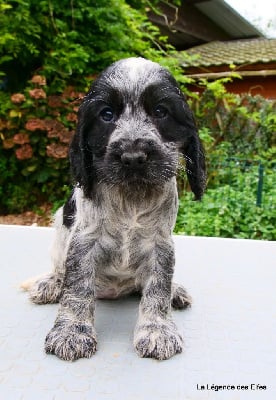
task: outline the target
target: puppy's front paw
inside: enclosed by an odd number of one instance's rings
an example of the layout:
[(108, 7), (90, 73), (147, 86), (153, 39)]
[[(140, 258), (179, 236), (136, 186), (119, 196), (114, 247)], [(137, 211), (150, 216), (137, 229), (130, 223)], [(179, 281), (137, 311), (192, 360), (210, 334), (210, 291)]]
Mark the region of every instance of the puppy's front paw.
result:
[(90, 358), (96, 351), (97, 342), (95, 330), (92, 325), (77, 323), (56, 323), (47, 336), (45, 342), (45, 349), (46, 353), (51, 353), (64, 360), (69, 361), (73, 361), (79, 358)]
[(165, 321), (161, 323), (157, 322), (150, 322), (137, 326), (135, 331), (134, 344), (135, 348), (137, 352), (140, 357), (146, 357), (155, 358), (159, 360), (163, 360), (168, 359), (174, 355), (182, 352), (183, 344), (183, 339), (177, 331), (175, 324), (171, 321)]

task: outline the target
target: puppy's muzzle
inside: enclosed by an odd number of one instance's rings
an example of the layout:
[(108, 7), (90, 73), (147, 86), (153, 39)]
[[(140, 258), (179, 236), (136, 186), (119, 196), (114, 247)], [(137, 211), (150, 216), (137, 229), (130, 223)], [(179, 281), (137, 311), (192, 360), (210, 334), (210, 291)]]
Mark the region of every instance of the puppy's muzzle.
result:
[(121, 156), (121, 161), (124, 167), (127, 168), (142, 168), (147, 161), (147, 155), (145, 152), (141, 151), (134, 151), (132, 152), (124, 152)]
[(122, 140), (114, 142), (110, 145), (110, 154), (113, 159), (121, 164), (122, 167), (126, 169), (140, 169), (145, 168), (153, 155), (158, 150), (158, 145), (155, 141), (151, 140), (141, 139), (137, 139), (133, 141), (129, 141)]
[(175, 150), (175, 146), (171, 146), (163, 143), (155, 138), (143, 138), (131, 140), (125, 138), (111, 142), (108, 146), (105, 161), (107, 167), (106, 172), (106, 176), (102, 178), (107, 181), (109, 179), (113, 182), (119, 182), (122, 184), (136, 183), (161, 184), (176, 174), (177, 154)]

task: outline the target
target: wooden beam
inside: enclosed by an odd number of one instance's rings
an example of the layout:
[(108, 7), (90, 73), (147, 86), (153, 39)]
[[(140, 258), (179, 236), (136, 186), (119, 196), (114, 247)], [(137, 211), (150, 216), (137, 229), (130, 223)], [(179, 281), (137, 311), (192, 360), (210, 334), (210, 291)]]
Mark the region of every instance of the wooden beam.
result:
[[(222, 72), (205, 73), (193, 74), (188, 74), (185, 76), (196, 79), (202, 79), (200, 78), (207, 79), (217, 79), (227, 77), (231, 77), (235, 78), (235, 76), (233, 76), (233, 72), (229, 71), (226, 71)], [(257, 71), (239, 71), (237, 72), (240, 76), (245, 77), (249, 77), (260, 76), (264, 77), (269, 76), (275, 76), (276, 74), (276, 70), (261, 70)]]

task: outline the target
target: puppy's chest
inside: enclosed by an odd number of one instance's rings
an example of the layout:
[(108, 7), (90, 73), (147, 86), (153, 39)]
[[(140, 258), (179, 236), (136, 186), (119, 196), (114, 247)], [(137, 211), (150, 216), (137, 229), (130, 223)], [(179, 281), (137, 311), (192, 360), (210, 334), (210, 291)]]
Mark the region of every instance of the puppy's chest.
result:
[(164, 237), (169, 237), (173, 223), (170, 214), (173, 214), (174, 194), (174, 185), (170, 193), (162, 193), (158, 196), (141, 199), (137, 198), (126, 198), (117, 194), (117, 196), (105, 195), (105, 201), (101, 203), (98, 213), (94, 214), (97, 220), (96, 225), (96, 244), (96, 271), (98, 275), (126, 279), (135, 277), (137, 271), (148, 265), (154, 255), (155, 244), (159, 236)]
[(114, 298), (132, 292), (135, 288), (136, 275), (138, 268), (142, 266), (144, 260), (147, 258), (143, 244), (143, 240), (139, 239), (139, 233), (140, 227), (133, 221), (129, 221), (132, 223), (122, 225), (120, 230), (113, 229), (112, 232), (106, 233), (104, 237), (100, 239), (101, 255), (96, 266), (96, 292), (98, 298)]
[(97, 268), (100, 274), (111, 276), (124, 279), (127, 279), (134, 276), (136, 270), (143, 264), (148, 256), (153, 244), (153, 233), (152, 226), (146, 226), (143, 223), (143, 216), (137, 212), (134, 212), (123, 217), (118, 214), (106, 219), (103, 223), (102, 229), (102, 233), (99, 239), (99, 245), (100, 253), (98, 259)]

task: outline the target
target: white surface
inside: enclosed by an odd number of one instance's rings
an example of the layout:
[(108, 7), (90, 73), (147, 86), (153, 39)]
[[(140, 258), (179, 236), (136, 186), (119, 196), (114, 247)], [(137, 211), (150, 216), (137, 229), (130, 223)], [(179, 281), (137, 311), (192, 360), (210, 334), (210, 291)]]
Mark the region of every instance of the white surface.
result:
[[(58, 305), (37, 306), (30, 303), (26, 294), (18, 289), (20, 282), (30, 277), (50, 270), (49, 250), (54, 230), (47, 228), (0, 226), (1, 273), (0, 288), (1, 299), (0, 360), (0, 399), (17, 400), (45, 399), (50, 400), (116, 400), (140, 400), (253, 399), (276, 399), (276, 314), (275, 310), (276, 286), (276, 253), (275, 242), (253, 241), (209, 238), (175, 237), (177, 261), (175, 279), (186, 286), (193, 298), (193, 306), (190, 310), (173, 312), (174, 318), (185, 339), (185, 351), (169, 360), (161, 362), (149, 359), (140, 359), (133, 350), (132, 337), (139, 301), (136, 297), (115, 301), (97, 301), (96, 322), (99, 344), (97, 354), (90, 359), (84, 359), (71, 363), (59, 360), (55, 356), (43, 354), (43, 346), (45, 335), (53, 325)], [(213, 391), (211, 385), (234, 385), (235, 389)], [(267, 390), (251, 390), (250, 384), (266, 385)], [(196, 387), (209, 384), (209, 390), (200, 390)], [(238, 390), (237, 385), (249, 386), (248, 390)]]

